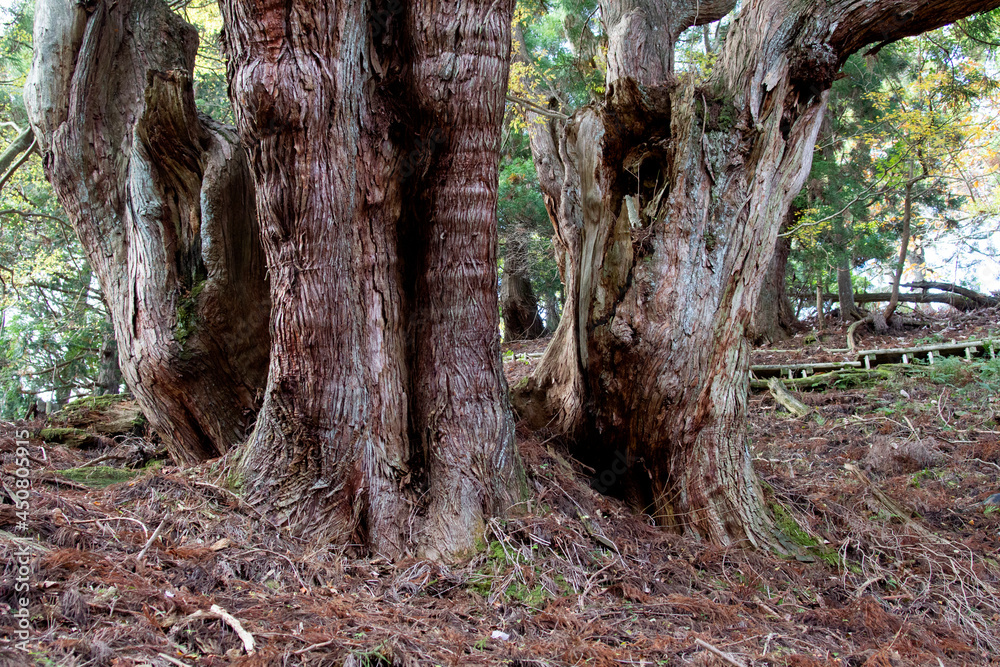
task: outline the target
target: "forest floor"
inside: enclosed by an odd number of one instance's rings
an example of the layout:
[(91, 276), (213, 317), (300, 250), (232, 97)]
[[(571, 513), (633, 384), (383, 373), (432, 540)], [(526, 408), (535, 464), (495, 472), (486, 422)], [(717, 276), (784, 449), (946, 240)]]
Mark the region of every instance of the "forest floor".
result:
[[(410, 559), (394, 563), (290, 541), (227, 490), (210, 466), (184, 470), (156, 461), (155, 447), (139, 434), (111, 434), (130, 420), (129, 404), (76, 415), (76, 426), (91, 418), (94, 432), (56, 431), (40, 420), (2, 425), (0, 443), (6, 495), (17, 494), (16, 436), (22, 428), (31, 432), (27, 526), (22, 526), (9, 497), (0, 504), (0, 549), (4, 570), (0, 590), (0, 665), (324, 665), (352, 667), (436, 665), (1000, 665), (1000, 507), (984, 501), (1000, 491), (1000, 361), (951, 359), (928, 365), (892, 366), (851, 386), (796, 394), (816, 412), (798, 419), (781, 410), (766, 392), (751, 395), (749, 426), (754, 460), (783, 541), (794, 557), (709, 545), (659, 529), (619, 501), (591, 490), (584, 469), (555, 441), (519, 429), (519, 444), (535, 493), (525, 512), (487, 525), (485, 547), (469, 564), (452, 567)], [(861, 337), (860, 349), (999, 335), (1000, 312), (992, 310), (938, 320), (889, 338)], [(779, 346), (795, 353), (755, 350), (754, 363), (817, 358), (845, 345), (842, 327), (800, 336)], [(21, 652), (11, 643), (18, 552), (30, 552), (30, 653)], [(512, 382), (537, 362), (507, 355), (505, 364)], [(517, 353), (545, 348), (537, 342), (517, 345)], [(236, 627), (255, 643), (251, 656)], [(44, 436), (76, 445), (43, 443)]]

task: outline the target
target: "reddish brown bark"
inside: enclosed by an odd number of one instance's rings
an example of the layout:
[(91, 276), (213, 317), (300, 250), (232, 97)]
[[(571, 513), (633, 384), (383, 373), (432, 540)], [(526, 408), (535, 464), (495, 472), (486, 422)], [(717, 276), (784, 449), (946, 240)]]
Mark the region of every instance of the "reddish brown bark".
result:
[(602, 2), (609, 35), (608, 94), (603, 104), (578, 111), (562, 128), (556, 128), (558, 152), (543, 159), (559, 161), (564, 176), (547, 194), (565, 252), (566, 309), (558, 331), (533, 376), (516, 390), (515, 404), (534, 424), (554, 426), (578, 438), (582, 455), (607, 468), (616, 484), (662, 523), (722, 543), (745, 540), (757, 544), (773, 542), (744, 430), (749, 356), (744, 335), (773, 250), (778, 228), (809, 170), (813, 148), (834, 74), (849, 54), (868, 44), (916, 34), (974, 12), (1000, 5), (1000, 0), (954, 1), (906, 0), (834, 0), (825, 3), (754, 0), (745, 4), (731, 28), (710, 79), (701, 86), (675, 81), (670, 72), (672, 39), (662, 39), (699, 20), (699, 1), (666, 3), (661, 13), (621, 0)]
[(225, 0), (222, 4), (237, 122), (249, 151), (258, 193), (273, 300), (271, 367), (262, 412), (238, 466), (247, 498), (294, 532), (311, 538), (368, 545), (373, 551), (396, 557), (410, 548), (430, 557), (452, 557), (472, 548), (489, 517), (507, 510), (522, 494), (522, 472), (513, 441), (512, 420), (500, 366), (496, 282), (496, 209), (499, 133), (509, 57), (512, 3), (468, 2), (374, 6), (356, 0), (334, 4)]
[(188, 464), (222, 454), (242, 438), (255, 410), (266, 371), (268, 295), (254, 209), (254, 198), (244, 157), (232, 130), (196, 114), (191, 83), (197, 39), (196, 31), (157, 0), (98, 1), (84, 5), (68, 0), (38, 0), (35, 13), (35, 57), (24, 95), (30, 121), (44, 157), (45, 170), (79, 237), (101, 285), (114, 327), (120, 366), (127, 384), (177, 464)]

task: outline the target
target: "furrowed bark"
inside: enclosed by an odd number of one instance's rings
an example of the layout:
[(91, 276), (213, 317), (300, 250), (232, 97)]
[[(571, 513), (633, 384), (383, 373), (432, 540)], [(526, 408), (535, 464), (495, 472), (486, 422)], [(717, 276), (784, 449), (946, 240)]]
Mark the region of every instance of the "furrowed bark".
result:
[(254, 432), (237, 465), (247, 499), (296, 534), (327, 541), (360, 544), (389, 557), (413, 550), (430, 557), (450, 558), (472, 549), (489, 517), (503, 512), (520, 498), (522, 479), (499, 357), (496, 263), (497, 146), (507, 71), (511, 4), (459, 3), (371, 6), (359, 0), (327, 5), (301, 1), (279, 6), (265, 1), (224, 0), (223, 5), (234, 107), (256, 180), (273, 302), (271, 364), (263, 407)]
[(196, 113), (191, 82), (197, 39), (196, 30), (171, 12), (161, 0), (98, 1), (84, 6), (72, 0), (38, 0), (35, 15), (35, 54), (24, 95), (31, 126), (43, 154), (46, 173), (72, 222), (101, 285), (115, 331), (122, 374), (155, 431), (160, 434), (177, 464), (190, 464), (222, 454), (244, 437), (245, 425), (255, 411), (266, 368), (268, 295), (254, 209), (254, 198), (243, 154), (233, 131)]
[(415, 302), (416, 358), (413, 366), (415, 431), (427, 459), (428, 519), (420, 538), (423, 553), (436, 557), (471, 550), (489, 516), (501, 513), (521, 497), (524, 482), (513, 436), (513, 417), (499, 355), (499, 314), (496, 289), (499, 144), (510, 59), (512, 0), (453, 0), (442, 2), (420, 0), (413, 5), (408, 26), (413, 53), (413, 94), (428, 129), (439, 128), (445, 135), (420, 185), (420, 207), (407, 222), (411, 228), (426, 220), (425, 249)]
[[(554, 202), (560, 239), (565, 248), (566, 316), (533, 376), (515, 390), (515, 405), (535, 426), (551, 425), (577, 437), (583, 457), (598, 469), (598, 485), (620, 490), (664, 524), (725, 544), (744, 540), (757, 545), (774, 543), (744, 431), (749, 354), (744, 336), (771, 257), (779, 227), (807, 175), (833, 76), (850, 53), (868, 44), (923, 32), (978, 10), (998, 6), (1000, 0), (967, 3), (908, 0), (837, 0), (827, 3), (751, 0), (730, 30), (710, 80), (703, 87), (675, 81), (669, 69), (671, 43), (656, 36), (677, 34), (678, 3), (668, 20), (630, 3), (608, 0), (601, 5), (609, 28), (608, 94), (603, 104), (578, 111), (559, 134), (559, 156), (564, 175)], [(618, 29), (620, 16), (631, 16), (628, 30)]]

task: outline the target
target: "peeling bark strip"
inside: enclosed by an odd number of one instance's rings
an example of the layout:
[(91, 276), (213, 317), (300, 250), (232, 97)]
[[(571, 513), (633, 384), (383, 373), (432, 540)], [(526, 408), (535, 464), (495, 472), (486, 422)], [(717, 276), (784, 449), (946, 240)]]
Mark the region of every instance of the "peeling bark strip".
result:
[(238, 464), (247, 498), (294, 532), (313, 538), (368, 545), (375, 552), (396, 556), (411, 548), (431, 557), (450, 557), (472, 549), (488, 518), (509, 509), (523, 494), (523, 474), (513, 441), (512, 418), (500, 365), (496, 284), (498, 144), (508, 69), (512, 2), (450, 0), (431, 3), (222, 0), (231, 92), (257, 187), (271, 288), (273, 340), (268, 384), (258, 424)]
[(232, 130), (196, 114), (191, 81), (197, 42), (196, 30), (171, 12), (161, 0), (126, 0), (79, 3), (74, 0), (38, 0), (35, 8), (34, 57), (24, 96), (33, 130), (43, 154), (46, 173), (79, 236), (109, 305), (124, 379), (177, 464), (190, 464), (222, 454), (244, 437), (245, 425), (256, 409), (266, 373), (269, 302), (250, 179), (243, 153)]
[(629, 472), (622, 476), (622, 491), (664, 524), (720, 542), (773, 543), (744, 430), (749, 356), (744, 336), (765, 276), (781, 222), (810, 169), (813, 149), (834, 74), (850, 54), (870, 43), (880, 44), (938, 27), (964, 16), (1000, 5), (1000, 0), (749, 0), (732, 26), (710, 80), (703, 86), (677, 83), (671, 72), (673, 43), (682, 29), (730, 10), (736, 2), (603, 0), (601, 4), (609, 33), (607, 95), (602, 105), (581, 109), (564, 125), (548, 119), (548, 132), (531, 132), (533, 154), (564, 258), (563, 271), (567, 301), (559, 329), (532, 377), (515, 389), (515, 405), (532, 423), (556, 427), (575, 436), (593, 465), (610, 465), (609, 452), (624, 451)]

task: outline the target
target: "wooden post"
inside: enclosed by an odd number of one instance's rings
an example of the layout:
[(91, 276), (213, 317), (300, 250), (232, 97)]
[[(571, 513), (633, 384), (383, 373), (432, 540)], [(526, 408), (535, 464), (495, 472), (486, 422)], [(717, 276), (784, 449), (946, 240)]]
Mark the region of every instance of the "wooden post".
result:
[(819, 285), (816, 289), (816, 298), (817, 320), (817, 329), (821, 331), (824, 327), (824, 314), (823, 309), (824, 303), (822, 289)]

